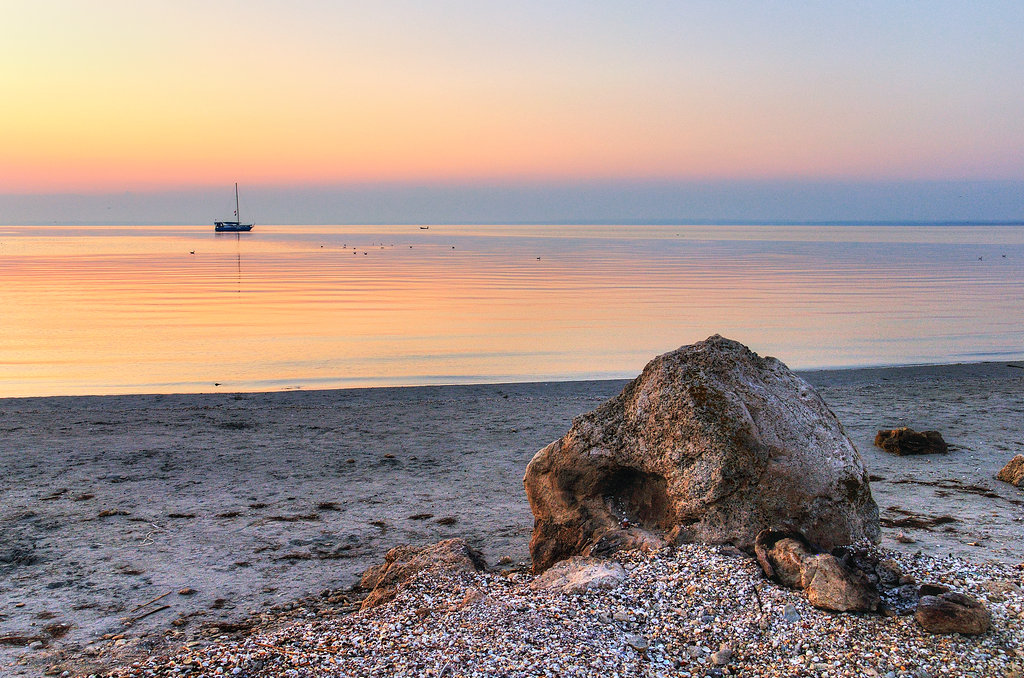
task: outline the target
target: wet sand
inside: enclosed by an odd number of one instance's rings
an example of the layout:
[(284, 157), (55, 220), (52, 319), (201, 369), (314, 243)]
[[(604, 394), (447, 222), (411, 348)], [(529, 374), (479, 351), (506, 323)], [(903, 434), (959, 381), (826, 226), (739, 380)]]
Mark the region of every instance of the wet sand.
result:
[[(391, 546), (463, 536), (482, 549), (489, 563), (525, 560), (532, 519), (521, 485), (523, 470), (534, 452), (566, 431), (572, 418), (620, 391), (623, 381), (607, 381), (211, 395), (170, 395), (0, 399), (0, 637), (47, 637), (45, 647), (0, 644), (0, 664), (15, 674), (35, 675), (56, 653), (85, 647), (105, 634), (138, 634), (175, 629), (186, 637), (206, 621), (232, 619), (325, 589), (347, 588)], [(1024, 491), (993, 479), (1000, 466), (1024, 448), (1024, 369), (1002, 363), (803, 373), (838, 415), (864, 457), (883, 520), (883, 547), (1015, 564), (1024, 561)], [(953, 447), (946, 456), (894, 457), (871, 446), (876, 429), (903, 426), (939, 430)], [(49, 639), (43, 629), (58, 623), (71, 626), (60, 639)], [(164, 605), (168, 606), (127, 626), (124, 620)], [(158, 604), (136, 611), (132, 608), (165, 594)], [(894, 541), (899, 532), (915, 543)]]

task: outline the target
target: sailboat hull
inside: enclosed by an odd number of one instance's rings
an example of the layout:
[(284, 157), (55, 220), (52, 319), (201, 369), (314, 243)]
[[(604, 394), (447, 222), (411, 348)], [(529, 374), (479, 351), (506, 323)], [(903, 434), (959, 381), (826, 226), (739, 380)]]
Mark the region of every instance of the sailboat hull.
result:
[(237, 222), (222, 222), (218, 221), (214, 223), (215, 231), (222, 232), (244, 232), (251, 231), (253, 227), (253, 224), (244, 224)]

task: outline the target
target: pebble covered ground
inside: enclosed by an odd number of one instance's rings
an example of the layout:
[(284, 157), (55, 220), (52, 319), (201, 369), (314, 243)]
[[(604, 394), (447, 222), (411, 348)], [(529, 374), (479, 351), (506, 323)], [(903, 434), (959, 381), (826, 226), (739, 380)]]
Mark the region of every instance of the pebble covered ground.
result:
[(1024, 565), (973, 564), (954, 557), (940, 558), (884, 552), (920, 583), (941, 583), (985, 602), (992, 614), (992, 629), (982, 636), (930, 635), (910, 616), (836, 614), (812, 608), (802, 593), (784, 589), (766, 580), (755, 560), (728, 547), (686, 545), (653, 554), (619, 554), (628, 576), (618, 587), (575, 594), (530, 589), (533, 577), (522, 568), (456, 575), (424, 574), (408, 583), (396, 600), (379, 608), (351, 613), (311, 600), (288, 611), (289, 618), (232, 635), (222, 635), (131, 662), (99, 675), (115, 677), (236, 676), (245, 678), (347, 676), (513, 677), (518, 676), (666, 676), (882, 676), (893, 678), (953, 676), (1014, 677), (1024, 676)]

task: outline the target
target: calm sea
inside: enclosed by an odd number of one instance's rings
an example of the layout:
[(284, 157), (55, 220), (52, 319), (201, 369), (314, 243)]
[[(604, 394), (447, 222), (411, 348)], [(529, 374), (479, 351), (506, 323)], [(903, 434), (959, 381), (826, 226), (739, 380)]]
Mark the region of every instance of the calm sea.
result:
[(1024, 358), (1024, 226), (515, 226), (258, 226), (249, 234), (215, 234), (210, 227), (0, 227), (0, 396), (269, 390), (365, 386), (633, 377), (652, 356), (719, 332), (800, 369)]

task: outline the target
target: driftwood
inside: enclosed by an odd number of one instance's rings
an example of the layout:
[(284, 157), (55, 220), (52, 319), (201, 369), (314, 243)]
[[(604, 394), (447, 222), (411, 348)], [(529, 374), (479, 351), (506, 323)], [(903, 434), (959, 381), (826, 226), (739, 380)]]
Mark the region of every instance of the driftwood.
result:
[(122, 620), (125, 625), (130, 625), (137, 621), (156, 613), (171, 607), (170, 605), (164, 605), (148, 611), (140, 615), (134, 617), (126, 618)]

